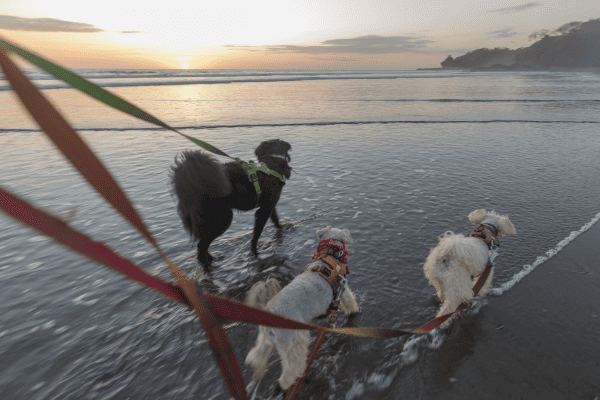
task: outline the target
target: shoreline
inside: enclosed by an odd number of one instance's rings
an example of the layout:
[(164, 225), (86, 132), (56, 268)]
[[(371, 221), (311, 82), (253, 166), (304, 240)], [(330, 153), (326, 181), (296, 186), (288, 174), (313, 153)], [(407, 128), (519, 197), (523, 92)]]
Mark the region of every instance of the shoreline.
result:
[[(600, 347), (598, 343), (600, 328), (600, 304), (598, 300), (600, 248), (596, 245), (600, 239), (600, 223), (596, 223), (588, 230), (577, 237), (555, 256), (540, 265), (517, 285), (502, 295), (490, 297), (484, 309), (475, 317), (482, 334), (469, 353), (455, 370), (450, 379), (450, 385), (440, 398), (449, 399), (475, 398), (479, 397), (510, 398), (518, 391), (520, 398), (564, 398), (591, 399), (600, 398)], [(569, 331), (568, 335), (554, 333), (558, 330)]]
[(479, 72), (512, 72), (516, 71), (521, 72), (600, 72), (600, 67), (540, 67), (522, 68), (518, 67), (510, 68), (513, 66), (505, 66), (499, 67), (495, 66), (485, 67), (477, 66), (462, 68), (417, 68), (416, 71), (456, 71)]

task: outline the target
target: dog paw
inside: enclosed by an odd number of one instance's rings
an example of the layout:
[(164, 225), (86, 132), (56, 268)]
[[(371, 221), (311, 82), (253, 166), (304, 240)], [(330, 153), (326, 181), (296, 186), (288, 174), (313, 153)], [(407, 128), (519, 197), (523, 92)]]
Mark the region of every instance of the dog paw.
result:
[(272, 394), (270, 398), (270, 399), (275, 400), (284, 399), (287, 394), (287, 390), (283, 390), (279, 384), (278, 383)]
[(258, 256), (257, 246), (258, 244), (258, 239), (256, 242), (252, 241), (251, 244), (251, 253), (256, 256)]
[(356, 313), (350, 313), (347, 317), (347, 327), (354, 327), (355, 325), (356, 319), (358, 315), (358, 312), (354, 312)]
[(204, 263), (212, 262), (214, 258), (208, 251), (204, 255), (202, 251), (198, 251), (197, 256), (199, 262)]
[(211, 265), (214, 259), (214, 257), (209, 253), (207, 253), (207, 257), (203, 258), (199, 257), (198, 259), (198, 263), (203, 267), (206, 269), (208, 269)]

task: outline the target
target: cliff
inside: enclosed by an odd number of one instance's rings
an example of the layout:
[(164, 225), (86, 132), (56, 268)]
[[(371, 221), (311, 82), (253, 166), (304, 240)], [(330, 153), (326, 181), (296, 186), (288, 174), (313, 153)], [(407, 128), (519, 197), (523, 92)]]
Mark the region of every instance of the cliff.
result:
[(600, 68), (600, 18), (583, 23), (579, 22), (573, 22), (564, 25), (552, 32), (546, 31), (534, 32), (529, 38), (534, 39), (541, 38), (529, 47), (512, 50), (505, 48), (488, 49), (484, 48), (475, 50), (454, 59), (450, 55), (441, 64), (443, 69), (505, 70), (526, 70), (564, 68)]

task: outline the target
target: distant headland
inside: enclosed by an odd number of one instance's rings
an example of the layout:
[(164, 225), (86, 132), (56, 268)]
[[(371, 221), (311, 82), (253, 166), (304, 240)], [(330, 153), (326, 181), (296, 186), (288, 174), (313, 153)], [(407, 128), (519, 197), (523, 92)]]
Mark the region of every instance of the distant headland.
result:
[(456, 58), (449, 56), (441, 63), (442, 68), (423, 68), (419, 70), (440, 70), (467, 69), (473, 71), (520, 71), (553, 70), (600, 69), (600, 18), (586, 22), (573, 22), (563, 25), (553, 31), (544, 30), (535, 32), (528, 38), (537, 41), (530, 46), (512, 50), (505, 48), (488, 49), (484, 48), (475, 50)]

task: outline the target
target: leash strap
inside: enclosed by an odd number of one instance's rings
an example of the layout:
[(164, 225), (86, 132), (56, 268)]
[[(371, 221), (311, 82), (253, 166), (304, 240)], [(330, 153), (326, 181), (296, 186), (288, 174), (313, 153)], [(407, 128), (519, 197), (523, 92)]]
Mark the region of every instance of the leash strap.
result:
[(246, 172), (250, 181), (254, 186), (256, 194), (256, 204), (258, 205), (260, 198), (262, 192), (261, 191), (260, 187), (256, 173), (259, 169), (255, 165), (251, 166), (246, 162), (236, 157), (236, 162), (240, 163), (243, 168)]
[[(5, 42), (0, 42), (0, 66), (6, 78), (29, 113), (52, 141), (86, 179), (128, 222), (132, 224), (153, 247), (165, 262), (179, 283), (179, 287), (198, 316), (202, 325), (206, 332), (215, 357), (228, 387), (235, 399), (246, 400), (247, 396), (240, 369), (225, 332), (216, 317), (215, 311), (202, 293), (198, 294), (194, 285), (187, 277), (167, 256), (162, 250), (125, 194), (103, 165), (80, 137), (47, 99), (38, 90), (10, 59), (3, 48)], [(31, 222), (22, 213), (29, 205), (0, 189), (0, 199), (3, 203), (1, 208), (23, 222)], [(63, 237), (66, 231), (62, 226), (53, 237), (58, 240), (64, 239), (76, 241), (74, 237)], [(93, 256), (98, 247), (85, 248), (85, 254)], [(32, 222), (43, 225), (39, 218), (44, 218), (37, 212), (39, 217)], [(106, 264), (106, 259), (93, 258)], [(29, 224), (37, 229), (43, 226)]]
[[(462, 302), (457, 308), (454, 312), (440, 316), (422, 326), (417, 329), (412, 331), (414, 333), (425, 333), (434, 329), (441, 325), (453, 315), (460, 312), (464, 311), (468, 306), (468, 302)], [(479, 292), (487, 280), (491, 270), (492, 266), (491, 262), (488, 262), (488, 264), (479, 278), (473, 288), (474, 297), (478, 295)]]
[(178, 131), (164, 122), (138, 107), (76, 74), (24, 49), (17, 46), (1, 38), (0, 39), (0, 47), (4, 47), (7, 50), (13, 52), (62, 81), (93, 98), (115, 109), (139, 119), (172, 131), (186, 138), (204, 149), (216, 154), (227, 157), (234, 158), (219, 149), (207, 143), (184, 134)]
[[(310, 349), (306, 368), (302, 376), (298, 378), (290, 388), (284, 400), (292, 400), (299, 390), (316, 357), (316, 356), (322, 345), (327, 331), (325, 330), (320, 330), (312, 344)], [(323, 324), (321, 328), (326, 328), (337, 320), (336, 315), (346, 283), (346, 277), (340, 274), (340, 287), (336, 295), (334, 300), (327, 311), (329, 316), (328, 321)]]
[[(424, 333), (421, 329), (437, 321), (445, 320), (466, 307), (465, 302), (453, 313), (440, 317), (416, 330), (408, 331), (374, 328), (351, 328), (339, 329), (326, 327), (334, 318), (337, 308), (331, 310), (329, 320), (322, 328), (311, 324), (304, 324), (275, 315), (242, 305), (236, 302), (197, 292), (194, 285), (160, 248), (141, 218), (117, 184), (94, 154), (56, 110), (12, 62), (0, 47), (0, 65), (7, 79), (27, 109), (40, 126), (78, 170), (106, 200), (150, 242), (169, 267), (180, 285), (170, 284), (146, 273), (128, 260), (118, 256), (106, 246), (72, 229), (63, 221), (34, 208), (26, 202), (0, 188), (0, 208), (8, 214), (73, 249), (124, 274), (128, 277), (154, 289), (167, 296), (194, 308), (208, 336), (225, 382), (236, 399), (248, 399), (238, 363), (232, 351), (226, 334), (215, 316), (291, 329), (319, 329), (319, 334), (313, 344), (309, 367), (314, 360), (327, 331), (366, 337), (393, 337), (413, 333)], [(0, 45), (21, 55), (36, 65), (41, 61), (55, 72), (46, 71), (67, 83), (72, 84), (59, 76), (64, 74), (80, 83), (87, 82), (87, 91), (74, 85), (79, 90), (111, 106), (136, 117), (170, 129), (204, 147), (201, 143), (208, 146), (207, 150), (229, 157), (218, 149), (182, 134), (132, 105), (74, 74), (12, 45), (0, 39)], [(479, 279), (473, 291), (477, 294), (491, 271), (491, 262)], [(111, 104), (88, 92), (100, 90), (102, 95), (109, 94), (112, 101), (117, 100), (124, 109), (115, 104)], [(144, 114), (130, 112), (135, 108)], [(335, 297), (341, 297), (341, 292)]]
[[(0, 187), (0, 209), (22, 223), (31, 227), (73, 250), (122, 274), (126, 277), (154, 290), (171, 300), (190, 306), (190, 302), (179, 286), (149, 274), (129, 260), (118, 255), (101, 242), (95, 242), (86, 235), (75, 230), (63, 221), (35, 208), (28, 203), (5, 190)], [(217, 316), (230, 320), (246, 322), (277, 328), (290, 329), (325, 330), (329, 332), (360, 337), (369, 337), (390, 338), (413, 334), (425, 333), (435, 328), (452, 316), (454, 312), (437, 318), (411, 331), (370, 327), (348, 328), (325, 328), (321, 326), (299, 322), (259, 309), (247, 306), (242, 303), (233, 300), (204, 293), (203, 295), (209, 300)], [(490, 272), (486, 268), (475, 285), (482, 287)], [(474, 293), (478, 293), (480, 289), (474, 288)]]
[(277, 178), (283, 183), (286, 183), (286, 177), (282, 175), (275, 171), (269, 168), (268, 167), (265, 163), (257, 163), (256, 166), (257, 170), (269, 175), (275, 176)]

